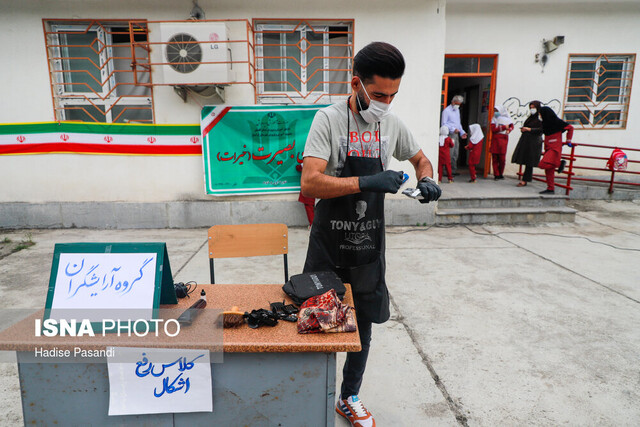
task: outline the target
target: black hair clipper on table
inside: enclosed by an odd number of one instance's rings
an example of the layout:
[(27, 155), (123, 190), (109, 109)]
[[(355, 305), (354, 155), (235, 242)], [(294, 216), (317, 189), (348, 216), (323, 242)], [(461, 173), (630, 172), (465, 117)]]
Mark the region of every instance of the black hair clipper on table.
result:
[(206, 299), (206, 293), (202, 289), (200, 298), (194, 303), (184, 312), (178, 317), (177, 321), (182, 325), (190, 326), (195, 319), (201, 312), (201, 310), (205, 308), (207, 304)]
[(249, 314), (247, 311), (244, 315), (250, 328), (255, 329), (261, 326), (273, 326), (277, 325), (278, 321), (278, 316), (272, 311), (260, 308), (262, 309), (252, 310)]
[(274, 302), (270, 304), (271, 311), (280, 319), (291, 322), (296, 322), (298, 318), (295, 313), (299, 310), (294, 306), (290, 304), (285, 306), (284, 302)]

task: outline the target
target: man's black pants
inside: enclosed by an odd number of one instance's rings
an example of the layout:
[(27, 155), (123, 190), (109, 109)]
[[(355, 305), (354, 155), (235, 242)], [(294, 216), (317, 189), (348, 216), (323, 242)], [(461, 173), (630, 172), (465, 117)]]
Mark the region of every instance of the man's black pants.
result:
[(343, 370), (343, 380), (341, 388), (341, 395), (340, 399), (345, 399), (352, 395), (358, 395), (365, 370), (370, 346), (372, 325), (371, 321), (358, 319), (358, 326), (360, 337), (362, 350), (359, 352), (348, 352)]

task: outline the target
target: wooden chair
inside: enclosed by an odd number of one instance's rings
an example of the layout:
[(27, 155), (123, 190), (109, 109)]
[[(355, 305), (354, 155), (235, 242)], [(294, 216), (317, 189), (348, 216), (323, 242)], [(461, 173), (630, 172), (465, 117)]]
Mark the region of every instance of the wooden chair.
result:
[(248, 224), (246, 225), (217, 225), (209, 228), (208, 233), (209, 260), (211, 284), (215, 284), (214, 269), (214, 258), (244, 257), (277, 255), (282, 254), (284, 259), (284, 266), (285, 282), (288, 282), (288, 227), (284, 224)]

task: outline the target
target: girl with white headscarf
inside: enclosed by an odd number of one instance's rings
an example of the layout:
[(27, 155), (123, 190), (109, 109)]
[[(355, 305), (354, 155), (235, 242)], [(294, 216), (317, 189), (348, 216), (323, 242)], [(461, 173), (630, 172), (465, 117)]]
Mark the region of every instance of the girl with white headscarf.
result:
[(495, 107), (494, 117), (491, 121), (491, 128), (492, 134), (490, 151), (492, 155), (493, 171), (495, 180), (504, 179), (503, 173), (505, 168), (507, 147), (509, 135), (514, 127), (513, 121), (505, 107), (502, 104)]
[(469, 182), (476, 183), (476, 171), (475, 167), (480, 161), (481, 154), (482, 150), (482, 142), (484, 138), (484, 135), (481, 128), (479, 124), (470, 124), (470, 133), (469, 142), (465, 148), (469, 151), (469, 155), (468, 159), (470, 175), (471, 176)]
[(451, 170), (451, 163), (450, 150), (454, 145), (453, 139), (449, 137), (449, 130), (447, 126), (443, 126), (440, 128), (439, 145), (439, 153), (438, 170), (439, 182), (442, 182), (443, 168), (446, 168), (447, 175), (449, 182), (453, 182), (453, 178)]

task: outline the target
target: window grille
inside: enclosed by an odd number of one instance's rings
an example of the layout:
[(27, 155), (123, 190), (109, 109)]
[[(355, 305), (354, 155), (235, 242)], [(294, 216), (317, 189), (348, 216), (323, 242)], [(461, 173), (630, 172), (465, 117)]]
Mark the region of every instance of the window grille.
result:
[(333, 102), (350, 94), (350, 84), (352, 73), (353, 45), (353, 21), (261, 20), (254, 23), (256, 62), (257, 99), (259, 103), (304, 103)]
[(563, 115), (564, 120), (578, 128), (591, 129), (597, 129), (626, 128), (631, 90), (635, 61), (635, 55), (613, 54), (599, 54), (593, 55), (571, 54), (569, 58)]
[(111, 123), (153, 123), (152, 89), (147, 85), (150, 81), (150, 72), (142, 73), (138, 71), (137, 80), (140, 84), (135, 83), (131, 66), (134, 49), (136, 57), (148, 57), (148, 52), (138, 47), (133, 47), (131, 43), (147, 36), (142, 33), (133, 35), (135, 40), (131, 40), (128, 20), (113, 20), (109, 21), (81, 20), (56, 21), (44, 20), (46, 49), (48, 59), (55, 116), (56, 120)]

